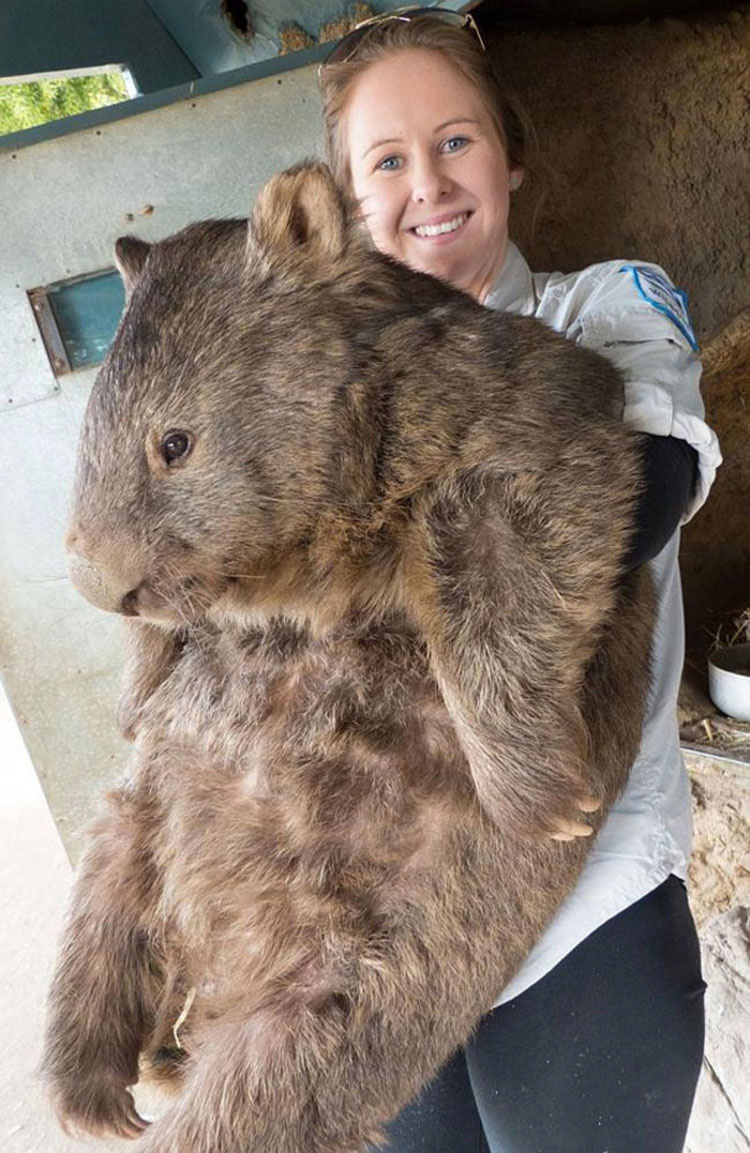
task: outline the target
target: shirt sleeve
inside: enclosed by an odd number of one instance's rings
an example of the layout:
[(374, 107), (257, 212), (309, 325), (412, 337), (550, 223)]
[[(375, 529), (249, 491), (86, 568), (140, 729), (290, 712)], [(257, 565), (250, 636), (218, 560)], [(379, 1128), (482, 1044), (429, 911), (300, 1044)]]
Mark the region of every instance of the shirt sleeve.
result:
[(699, 388), (701, 366), (683, 297), (657, 265), (629, 265), (617, 262), (588, 269), (589, 283), (576, 285), (579, 307), (568, 317), (567, 338), (598, 351), (618, 367), (625, 380), (624, 421), (641, 432), (684, 440), (697, 452), (698, 468), (695, 487), (681, 520), (685, 523), (705, 501), (721, 459), (717, 436), (705, 422), (705, 411)]
[(649, 561), (659, 554), (678, 527), (694, 491), (698, 464), (696, 451), (683, 439), (646, 434), (641, 437), (644, 486), (639, 496), (633, 534), (623, 567), (626, 572)]

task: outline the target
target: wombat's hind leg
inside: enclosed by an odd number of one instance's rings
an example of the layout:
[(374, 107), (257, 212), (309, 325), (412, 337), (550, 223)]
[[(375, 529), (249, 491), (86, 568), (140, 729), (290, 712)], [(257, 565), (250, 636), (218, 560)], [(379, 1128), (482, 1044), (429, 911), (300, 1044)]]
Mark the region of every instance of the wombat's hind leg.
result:
[(42, 1071), (53, 1104), (63, 1125), (95, 1135), (137, 1136), (146, 1126), (136, 1112), (129, 1089), (138, 1079), (139, 1051), (152, 1028), (160, 965), (143, 925), (148, 879), (146, 857), (140, 839), (144, 831), (134, 799), (121, 794), (110, 797), (114, 810), (99, 823), (93, 845), (83, 861), (74, 890), (49, 999), (47, 1024)]
[[(441, 996), (432, 973), (433, 963), (418, 941), (408, 941), (390, 957), (375, 949), (362, 960), (362, 977), (344, 982), (325, 997), (288, 997), (257, 1011), (244, 1020), (215, 1020), (195, 1042), (181, 1095), (173, 1107), (152, 1125), (138, 1146), (140, 1153), (362, 1153), (382, 1138), (382, 1127), (468, 1036), (480, 1011), (467, 1007), (465, 994)], [(445, 1020), (436, 1026), (404, 1008), (434, 998), (445, 1005)], [(464, 988), (459, 950), (448, 964), (458, 986)]]

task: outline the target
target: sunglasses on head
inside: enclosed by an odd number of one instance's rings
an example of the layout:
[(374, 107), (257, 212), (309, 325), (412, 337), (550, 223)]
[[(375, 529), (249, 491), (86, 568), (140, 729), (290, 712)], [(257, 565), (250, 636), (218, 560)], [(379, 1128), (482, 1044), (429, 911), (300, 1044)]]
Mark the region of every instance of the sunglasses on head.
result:
[(361, 22), (337, 43), (320, 67), (347, 62), (353, 58), (359, 49), (377, 27), (390, 22), (413, 22), (426, 17), (456, 28), (466, 28), (473, 33), (482, 49), (486, 51), (485, 45), (474, 18), (469, 14), (441, 8), (417, 7), (406, 7), (392, 10), (369, 18)]

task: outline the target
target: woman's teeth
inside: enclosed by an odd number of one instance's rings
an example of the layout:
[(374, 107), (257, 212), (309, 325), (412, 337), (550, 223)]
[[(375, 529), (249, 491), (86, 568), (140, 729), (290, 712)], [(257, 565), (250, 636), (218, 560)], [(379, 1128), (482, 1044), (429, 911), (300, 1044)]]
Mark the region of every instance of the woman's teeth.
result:
[(456, 230), (464, 224), (468, 217), (468, 213), (463, 213), (456, 216), (452, 219), (435, 225), (426, 225), (416, 226), (414, 230), (417, 236), (422, 237), (432, 237), (452, 232)]

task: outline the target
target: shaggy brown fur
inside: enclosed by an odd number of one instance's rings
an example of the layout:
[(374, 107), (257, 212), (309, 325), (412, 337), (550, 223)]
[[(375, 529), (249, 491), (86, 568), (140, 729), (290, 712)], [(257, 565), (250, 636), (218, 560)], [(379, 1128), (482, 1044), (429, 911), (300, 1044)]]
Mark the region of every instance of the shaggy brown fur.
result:
[[(61, 1117), (87, 1130), (136, 1134), (140, 1127), (129, 1092), (143, 1060), (177, 1070), (181, 1095), (139, 1142), (150, 1153), (357, 1153), (470, 1035), (578, 878), (587, 845), (549, 839), (588, 793), (603, 803), (596, 825), (622, 786), (638, 745), (647, 673), (650, 597), (645, 573), (618, 578), (638, 479), (635, 444), (621, 424), (621, 384), (609, 364), (525, 319), (490, 313), (460, 293), (364, 250), (324, 168), (309, 166), (280, 175), (261, 193), (251, 222), (207, 222), (153, 247), (120, 241), (119, 258), (131, 296), (117, 339), (92, 393), (83, 433), (69, 545), (72, 578), (93, 603), (129, 616), (133, 643), (121, 719), (137, 740), (130, 779), (111, 794), (78, 877), (50, 1000), (46, 1072)], [(190, 989), (195, 995), (175, 1048), (173, 1029)]]

